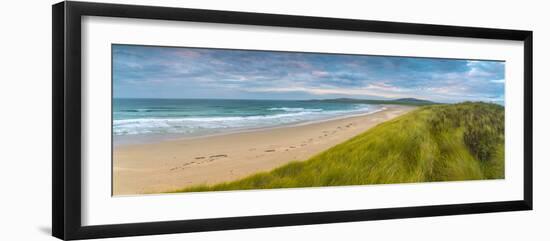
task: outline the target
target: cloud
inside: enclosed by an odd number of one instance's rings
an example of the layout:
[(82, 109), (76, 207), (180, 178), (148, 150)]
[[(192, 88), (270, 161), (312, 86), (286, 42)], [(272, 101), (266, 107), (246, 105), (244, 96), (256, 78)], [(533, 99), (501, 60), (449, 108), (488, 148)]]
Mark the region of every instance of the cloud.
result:
[(322, 97), (328, 95), (342, 95), (347, 96), (351, 95), (356, 96), (368, 96), (381, 97), (400, 98), (405, 96), (400, 95), (396, 93), (388, 92), (381, 92), (376, 90), (371, 87), (357, 88), (352, 88), (324, 87), (315, 88), (309, 87), (270, 87), (266, 88), (254, 88), (247, 90), (254, 92), (268, 92), (266, 93), (275, 92), (300, 92), (309, 94), (313, 95), (317, 97)]
[(115, 97), (196, 98), (194, 97), (209, 98), (227, 97), (236, 98), (284, 98), (293, 99), (349, 97), (364, 98), (394, 98), (411, 97), (450, 102), (469, 100), (481, 100), (485, 101), (504, 94), (504, 73), (505, 63), (500, 61), (477, 61), (446, 59), (332, 54), (304, 53), (186, 48), (148, 47), (144, 46), (113, 45), (113, 80)]

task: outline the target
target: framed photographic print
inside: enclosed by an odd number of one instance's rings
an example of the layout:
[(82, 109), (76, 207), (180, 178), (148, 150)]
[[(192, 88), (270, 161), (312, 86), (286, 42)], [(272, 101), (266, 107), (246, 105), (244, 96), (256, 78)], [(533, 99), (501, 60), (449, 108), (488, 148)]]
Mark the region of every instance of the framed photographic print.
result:
[(532, 31), (527, 31), (222, 11), (78, 2), (67, 1), (53, 5), (53, 235), (62, 239), (78, 239), (374, 220), (524, 210), (532, 210)]

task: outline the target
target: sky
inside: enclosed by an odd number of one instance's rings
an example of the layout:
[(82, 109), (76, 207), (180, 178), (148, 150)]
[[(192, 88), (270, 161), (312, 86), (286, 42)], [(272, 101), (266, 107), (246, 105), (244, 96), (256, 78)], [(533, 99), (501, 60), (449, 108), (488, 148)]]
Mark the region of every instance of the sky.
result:
[(381, 99), (416, 98), (448, 103), (467, 101), (479, 101), (503, 103), (504, 97), (504, 75), (505, 61), (481, 61), (449, 59), (357, 55), (240, 50), (122, 45), (112, 45), (114, 98), (215, 98), (238, 99), (313, 99), (346, 98)]

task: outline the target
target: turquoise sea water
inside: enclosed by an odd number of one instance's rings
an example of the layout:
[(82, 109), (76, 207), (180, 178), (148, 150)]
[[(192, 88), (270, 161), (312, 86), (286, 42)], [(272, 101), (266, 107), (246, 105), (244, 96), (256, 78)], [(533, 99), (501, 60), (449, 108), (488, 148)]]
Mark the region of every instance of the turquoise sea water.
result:
[(380, 110), (381, 106), (375, 105), (344, 103), (330, 103), (318, 101), (261, 100), (232, 100), (210, 99), (113, 99), (113, 136), (120, 136), (177, 134), (183, 136), (195, 136), (208, 135), (242, 130), (273, 127), (319, 121), (353, 115), (363, 114)]

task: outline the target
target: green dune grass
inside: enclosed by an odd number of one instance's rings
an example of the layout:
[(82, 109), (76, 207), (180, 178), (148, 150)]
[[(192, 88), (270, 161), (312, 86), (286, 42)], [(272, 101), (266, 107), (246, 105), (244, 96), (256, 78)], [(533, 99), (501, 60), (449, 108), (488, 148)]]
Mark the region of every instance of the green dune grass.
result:
[(504, 108), (494, 104), (465, 102), (460, 104), (425, 106), (392, 120), (382, 123), (371, 129), (325, 151), (305, 161), (290, 163), (268, 172), (259, 173), (239, 180), (210, 186), (202, 185), (181, 189), (174, 192), (189, 192), (258, 189), (306, 187), (401, 183), (447, 181), (491, 179), (504, 179)]

